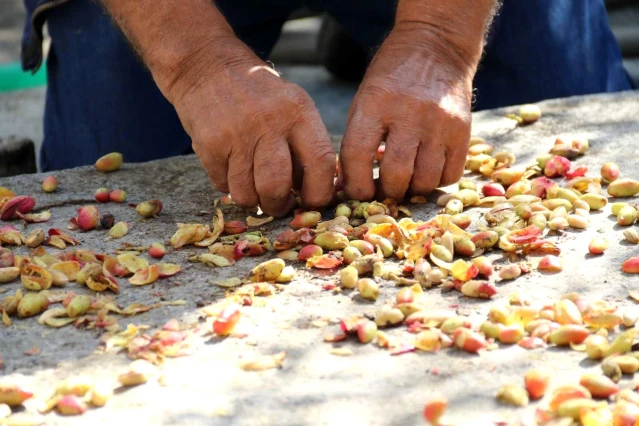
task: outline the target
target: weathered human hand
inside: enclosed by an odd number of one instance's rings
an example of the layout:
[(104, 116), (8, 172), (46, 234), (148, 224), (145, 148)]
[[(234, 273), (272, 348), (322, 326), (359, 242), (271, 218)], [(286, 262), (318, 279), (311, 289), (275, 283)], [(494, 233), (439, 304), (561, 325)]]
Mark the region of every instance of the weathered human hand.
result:
[(191, 136), (194, 149), (217, 190), (230, 193), (236, 204), (246, 207), (260, 206), (265, 213), (276, 216), (284, 216), (294, 207), (294, 197), (291, 190), (301, 188), (301, 197), (306, 207), (323, 207), (331, 201), (334, 191), (335, 155), (326, 129), (310, 97), (302, 88), (283, 79), (238, 41), (228, 41), (234, 45), (211, 53), (219, 55), (220, 51), (228, 52), (233, 59), (222, 64), (216, 58), (214, 63), (206, 63), (206, 53), (191, 67), (199, 72), (187, 73), (171, 87), (171, 99), (187, 132)]
[[(376, 195), (380, 198), (390, 197), (400, 201), (407, 194), (426, 194), (438, 187), (454, 183), (462, 176), (470, 137), (472, 81), (476, 65), (468, 62), (458, 52), (456, 48), (441, 38), (418, 29), (396, 26), (383, 44), (372, 62), (351, 106), (347, 128), (340, 155), (340, 183), (350, 199), (369, 199)], [(386, 142), (385, 153), (380, 168), (380, 176), (376, 189), (372, 171), (375, 154), (382, 141)]]

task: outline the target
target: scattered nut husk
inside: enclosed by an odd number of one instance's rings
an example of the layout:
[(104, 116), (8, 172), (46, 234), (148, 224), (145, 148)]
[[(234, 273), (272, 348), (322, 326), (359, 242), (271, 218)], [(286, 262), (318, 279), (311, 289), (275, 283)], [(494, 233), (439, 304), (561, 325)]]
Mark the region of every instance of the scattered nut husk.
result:
[(509, 384), (510, 385), (504, 385), (498, 392), (496, 396), (499, 401), (505, 404), (522, 407), (527, 406), (529, 402), (529, 398), (526, 389), (522, 388), (521, 386)]
[(281, 259), (273, 259), (266, 261), (259, 264), (251, 270), (251, 281), (254, 282), (271, 281), (275, 281), (281, 274), (285, 266), (285, 262)]
[(5, 383), (0, 383), (0, 404), (5, 404), (11, 407), (18, 406), (27, 400), (33, 397), (33, 393), (15, 384)]
[(91, 379), (86, 376), (73, 376), (64, 380), (57, 385), (55, 390), (55, 394), (60, 395), (74, 395), (80, 397), (85, 396), (91, 389), (93, 384)]
[(156, 259), (160, 259), (163, 258), (166, 253), (166, 247), (162, 244), (158, 242), (153, 242), (149, 248), (148, 252), (150, 256)]
[(136, 211), (141, 217), (145, 218), (149, 218), (157, 216), (162, 210), (163, 206), (162, 202), (158, 200), (150, 200), (138, 204), (136, 207)]
[(222, 310), (215, 320), (213, 324), (213, 332), (221, 336), (226, 336), (230, 334), (233, 330), (239, 321), (241, 317), (241, 312), (238, 304), (231, 304)]
[(424, 418), (430, 425), (435, 426), (440, 426), (440, 420), (443, 416), (447, 408), (447, 400), (444, 396), (440, 396), (430, 400), (425, 404), (424, 411)]
[(550, 374), (544, 371), (540, 370), (531, 370), (526, 373), (524, 377), (525, 385), (527, 391), (531, 398), (535, 400), (540, 399), (545, 395), (550, 379)]
[(113, 389), (110, 383), (105, 381), (98, 381), (92, 386), (90, 394), (90, 401), (93, 406), (98, 407), (103, 407), (113, 395)]
[(101, 172), (112, 172), (118, 170), (121, 166), (123, 162), (123, 155), (117, 152), (113, 152), (105, 155), (97, 160), (95, 164), (96, 169)]
[(521, 106), (519, 110), (519, 114), (524, 124), (531, 124), (538, 120), (542, 115), (541, 110), (537, 105), (531, 104), (527, 104)]
[(152, 377), (156, 370), (155, 366), (149, 362), (143, 359), (137, 359), (130, 364), (127, 371), (119, 376), (118, 379), (121, 385), (127, 387), (140, 385), (145, 383)]
[(129, 232), (130, 226), (128, 223), (121, 221), (117, 223), (110, 229), (108, 236), (109, 234), (109, 239), (118, 239), (124, 237)]
[(59, 183), (58, 179), (54, 176), (48, 176), (43, 180), (42, 184), (42, 188), (45, 193), (52, 193), (56, 191), (58, 187)]
[(286, 352), (281, 352), (274, 355), (264, 356), (257, 357), (251, 360), (245, 361), (240, 364), (240, 368), (246, 371), (261, 371), (269, 369), (278, 368), (282, 365), (286, 357)]
[(379, 287), (375, 281), (369, 278), (360, 278), (357, 283), (357, 288), (360, 294), (363, 299), (372, 300), (376, 300), (379, 294)]

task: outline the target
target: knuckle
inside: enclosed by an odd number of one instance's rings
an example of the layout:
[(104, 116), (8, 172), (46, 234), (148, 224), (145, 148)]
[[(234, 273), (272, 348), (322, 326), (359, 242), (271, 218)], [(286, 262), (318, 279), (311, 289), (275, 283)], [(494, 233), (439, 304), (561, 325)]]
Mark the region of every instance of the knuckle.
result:
[(312, 99), (304, 89), (297, 85), (293, 83), (288, 83), (284, 92), (284, 96), (290, 106), (301, 109), (309, 108), (314, 106), (314, 103)]

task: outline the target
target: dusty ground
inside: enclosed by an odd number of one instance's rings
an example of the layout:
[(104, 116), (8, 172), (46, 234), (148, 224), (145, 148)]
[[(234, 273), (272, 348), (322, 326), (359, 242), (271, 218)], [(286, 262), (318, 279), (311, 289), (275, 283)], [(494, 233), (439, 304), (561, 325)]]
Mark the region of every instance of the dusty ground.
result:
[[(416, 352), (394, 357), (374, 345), (363, 345), (350, 341), (333, 345), (322, 341), (324, 330), (311, 324), (313, 320), (338, 318), (350, 313), (370, 312), (395, 298), (396, 288), (392, 282), (382, 282), (382, 294), (375, 303), (361, 301), (354, 291), (337, 294), (321, 290), (324, 283), (335, 280), (334, 274), (302, 271), (283, 291), (267, 299), (267, 307), (243, 307), (246, 338), (198, 338), (194, 355), (167, 361), (161, 368), (166, 386), (154, 382), (116, 394), (105, 408), (90, 411), (80, 418), (62, 418), (50, 413), (45, 424), (253, 425), (257, 424), (302, 425), (344, 424), (359, 425), (397, 425), (422, 424), (421, 411), (426, 400), (437, 394), (447, 395), (453, 420), (460, 424), (490, 424), (498, 418), (517, 416), (533, 409), (516, 410), (497, 405), (493, 396), (502, 383), (521, 383), (523, 373), (530, 368), (543, 366), (552, 372), (554, 385), (574, 381), (586, 370), (599, 368), (576, 351), (554, 349), (527, 351), (516, 346), (500, 348), (477, 356), (450, 349), (434, 354)], [(177, 222), (210, 223), (210, 215), (200, 216), (199, 211), (210, 210), (216, 197), (195, 157), (183, 157), (143, 164), (125, 164), (120, 171), (104, 175), (88, 167), (57, 173), (61, 185), (57, 193), (46, 195), (40, 191), (41, 174), (0, 180), (0, 185), (22, 194), (36, 195), (39, 207), (52, 205), (53, 219), (45, 227), (63, 227), (78, 207), (91, 202), (93, 191), (102, 186), (125, 189), (131, 203), (157, 197), (165, 203), (163, 213), (154, 220), (140, 221), (131, 206), (112, 204), (100, 205), (99, 209), (133, 225), (125, 241), (141, 245), (169, 239)], [(618, 162), (625, 177), (639, 177), (636, 160), (639, 149), (639, 92), (542, 102), (543, 119), (534, 125), (518, 129), (504, 116), (505, 110), (486, 111), (474, 115), (474, 134), (483, 136), (498, 147), (516, 153), (519, 164), (527, 164), (549, 149), (556, 135), (575, 133), (590, 137), (590, 152), (577, 164), (588, 165), (595, 174), (606, 159)], [(621, 262), (639, 251), (622, 241), (621, 230), (607, 210), (592, 215), (592, 225), (585, 231), (569, 231), (559, 238), (565, 270), (555, 275), (532, 274), (499, 286), (498, 300), (518, 291), (540, 302), (570, 292), (579, 292), (638, 309), (627, 297), (627, 290), (637, 288), (638, 278), (620, 273)], [(125, 354), (96, 354), (100, 333), (67, 327), (54, 330), (40, 325), (35, 318), (15, 321), (11, 327), (0, 329), (0, 350), (5, 364), (2, 381), (10, 379), (35, 390), (38, 398), (46, 398), (57, 381), (76, 373), (114, 380), (129, 362)], [(123, 279), (117, 301), (122, 307), (134, 302), (151, 303), (184, 299), (184, 306), (165, 306), (119, 322), (158, 327), (172, 317), (191, 323), (196, 321), (199, 304), (217, 301), (225, 295), (212, 281), (246, 274), (261, 258), (243, 259), (232, 268), (216, 269), (186, 262), (189, 253), (205, 251), (189, 248), (169, 253), (165, 260), (183, 265), (183, 273), (145, 287), (132, 287)], [(428, 291), (433, 309), (448, 308), (480, 320), (486, 313), (491, 302), (468, 299), (455, 292), (443, 293), (437, 288)], [(282, 369), (263, 372), (246, 372), (238, 369), (238, 362), (255, 354), (271, 354), (281, 351), (289, 353)], [(110, 252), (121, 245), (116, 241), (105, 241), (104, 230), (74, 234), (85, 248)], [(601, 257), (586, 255), (589, 240), (601, 232), (611, 241), (610, 249)], [(428, 219), (436, 212), (433, 204), (411, 206), (416, 219)], [(352, 348), (354, 357), (338, 357), (328, 352), (335, 346)], [(287, 220), (267, 224), (270, 238), (285, 228)], [(408, 342), (412, 337), (401, 327), (388, 333)], [(1, 285), (0, 291), (15, 292), (21, 284)], [(71, 282), (65, 291), (82, 292), (87, 289)], [(33, 345), (42, 348), (39, 356), (24, 355)], [(27, 412), (36, 409), (35, 401), (25, 403)], [(473, 209), (470, 214), (479, 219), (482, 210)], [(498, 264), (506, 261), (497, 254), (492, 255)], [(244, 212), (237, 212), (233, 218), (245, 218)]]

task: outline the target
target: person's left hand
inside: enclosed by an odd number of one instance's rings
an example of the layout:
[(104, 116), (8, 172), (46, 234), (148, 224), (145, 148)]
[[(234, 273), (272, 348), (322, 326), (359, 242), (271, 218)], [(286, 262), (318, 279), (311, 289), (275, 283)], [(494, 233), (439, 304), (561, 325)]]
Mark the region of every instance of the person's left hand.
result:
[[(381, 199), (388, 197), (401, 201), (407, 192), (413, 195), (424, 195), (438, 187), (455, 183), (462, 176), (470, 137), (472, 82), (476, 67), (473, 61), (467, 61), (461, 50), (441, 37), (420, 29), (396, 27), (382, 45), (370, 66), (351, 105), (346, 133), (341, 148), (339, 186), (343, 186), (347, 197), (365, 201), (375, 196)], [(380, 178), (376, 185), (373, 179), (373, 159), (382, 141), (386, 142), (385, 153), (380, 168)]]

